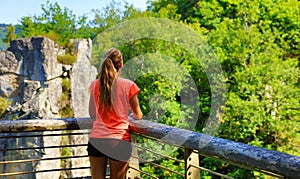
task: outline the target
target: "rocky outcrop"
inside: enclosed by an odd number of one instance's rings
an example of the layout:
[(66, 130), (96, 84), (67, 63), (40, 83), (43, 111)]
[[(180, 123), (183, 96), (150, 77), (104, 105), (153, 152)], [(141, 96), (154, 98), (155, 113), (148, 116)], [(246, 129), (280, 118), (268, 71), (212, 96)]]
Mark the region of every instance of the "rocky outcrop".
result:
[[(61, 109), (60, 101), (62, 94), (62, 78), (70, 78), (71, 84), (71, 102), (75, 117), (88, 117), (88, 105), (89, 95), (88, 91), (89, 85), (96, 76), (97, 72), (96, 68), (91, 65), (91, 57), (92, 45), (91, 40), (82, 39), (74, 41), (77, 61), (71, 65), (64, 65), (57, 62), (57, 55), (66, 53), (62, 49), (51, 40), (43, 37), (32, 37), (12, 41), (10, 47), (5, 51), (0, 51), (0, 96), (7, 98), (12, 101), (12, 105), (9, 106), (7, 115), (1, 119), (35, 119), (60, 118), (59, 110)], [(0, 146), (9, 148), (22, 147), (52, 146), (61, 145), (62, 139), (58, 137), (49, 137), (45, 138), (39, 137), (32, 138), (6, 139), (0, 139)], [(13, 155), (8, 155), (0, 152), (0, 159), (12, 160), (16, 157), (23, 158), (41, 158), (58, 157), (61, 153), (61, 149), (48, 149), (43, 151), (35, 150), (28, 152), (17, 152)], [(0, 171), (8, 172), (13, 170), (17, 171), (21, 171), (26, 168), (33, 168), (41, 170), (49, 168), (60, 168), (60, 162), (41, 162), (18, 165), (18, 164), (9, 167), (0, 165)], [(52, 172), (45, 177), (41, 174), (31, 175), (27, 178), (59, 178), (61, 172)], [(87, 161), (71, 161), (72, 166), (80, 165), (82, 162), (86, 163)], [(86, 152), (85, 148), (73, 150), (73, 153), (82, 153)], [(77, 143), (79, 139), (71, 138), (67, 140)], [(79, 140), (87, 141), (87, 137)], [(76, 173), (71, 176), (69, 177), (76, 177)], [(68, 75), (64, 75), (67, 71)], [(51, 131), (46, 133), (52, 133)]]
[(48, 38), (38, 37), (31, 37), (33, 38), (20, 39), (12, 41), (10, 46), (7, 51), (0, 52), (0, 60), (1, 64), (0, 69), (0, 96), (8, 98), (13, 102), (9, 109), (9, 115), (5, 116), (6, 119), (12, 119), (17, 117), (22, 119), (39, 118), (53, 118), (58, 117), (59, 101), (62, 93), (61, 86), (61, 78), (59, 78), (62, 73), (62, 64), (57, 63), (57, 55), (59, 48), (55, 46), (54, 42)]
[(88, 110), (89, 98), (89, 86), (94, 79), (96, 78), (97, 72), (96, 68), (93, 66), (91, 66), (92, 54), (92, 42), (89, 38), (88, 40), (74, 40), (74, 47), (77, 55), (77, 59), (72, 68), (71, 81), (71, 92), (72, 104), (74, 112), (74, 116), (75, 118), (80, 117), (85, 117), (89, 116)]
[[(74, 40), (74, 47), (76, 54), (77, 59), (72, 68), (72, 72), (70, 76), (71, 80), (71, 100), (75, 118), (88, 117), (89, 115), (88, 109), (89, 103), (89, 87), (91, 83), (96, 77), (97, 71), (95, 67), (91, 66), (92, 52), (92, 42), (89, 38), (88, 40), (83, 39)], [(86, 163), (89, 163), (88, 158), (83, 159), (70, 159), (70, 166), (76, 167), (87, 166)], [(70, 136), (69, 139), (71, 143), (75, 143), (81, 140), (83, 144), (88, 142), (88, 135), (84, 136)], [(89, 169), (85, 170), (76, 170), (72, 171), (72, 177), (88, 176)], [(72, 149), (73, 156), (87, 154), (86, 148), (79, 148), (75, 150)], [(82, 132), (88, 132), (86, 131), (81, 131)]]
[(14, 54), (10, 51), (0, 51), (0, 96), (8, 98), (10, 96), (11, 96), (15, 89), (17, 89), (19, 85), (18, 84), (18, 80), (20, 68), (21, 64), (19, 63), (18, 62)]

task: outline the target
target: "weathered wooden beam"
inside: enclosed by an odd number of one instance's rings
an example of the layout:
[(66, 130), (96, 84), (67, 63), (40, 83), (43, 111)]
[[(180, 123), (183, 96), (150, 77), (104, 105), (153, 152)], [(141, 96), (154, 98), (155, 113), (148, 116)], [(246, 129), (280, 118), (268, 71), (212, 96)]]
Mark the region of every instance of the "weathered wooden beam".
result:
[(162, 141), (170, 144), (183, 146), (194, 150), (198, 150), (199, 154), (210, 157), (216, 158), (235, 165), (255, 170), (262, 170), (272, 172), (283, 176), (290, 179), (300, 179), (300, 157), (295, 156), (280, 152), (266, 149), (232, 141), (203, 134), (183, 129), (172, 127), (143, 120), (132, 121), (131, 128), (133, 132), (140, 134), (147, 135), (160, 139)]
[(0, 123), (0, 131), (1, 133), (8, 132), (24, 132), (28, 131), (32, 132), (37, 131), (42, 131), (63, 130), (68, 130), (87, 129), (91, 129), (93, 119), (89, 118), (60, 118), (58, 119), (46, 119), (14, 120), (1, 120)]

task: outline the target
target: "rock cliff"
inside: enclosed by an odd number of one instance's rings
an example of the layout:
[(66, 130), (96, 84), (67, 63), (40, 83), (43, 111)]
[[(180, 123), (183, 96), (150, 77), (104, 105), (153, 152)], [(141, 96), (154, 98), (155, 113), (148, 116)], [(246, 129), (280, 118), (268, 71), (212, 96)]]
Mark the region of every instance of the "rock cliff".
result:
[[(62, 78), (70, 78), (71, 86), (71, 107), (74, 112), (74, 117), (89, 117), (88, 112), (88, 102), (89, 98), (88, 89), (92, 80), (96, 78), (97, 70), (91, 63), (92, 42), (88, 39), (78, 39), (73, 41), (76, 54), (76, 62), (70, 65), (65, 65), (57, 62), (57, 54), (64, 55), (65, 51), (51, 40), (44, 37), (32, 37), (30, 38), (25, 38), (12, 41), (10, 47), (5, 51), (0, 51), (0, 96), (7, 98), (12, 102), (8, 109), (7, 115), (1, 118), (6, 120), (35, 119), (60, 118), (59, 110), (61, 109), (60, 101), (62, 94)], [(0, 148), (28, 147), (61, 145), (62, 138), (47, 137), (47, 139), (42, 137), (32, 137), (34, 138), (0, 139)], [(10, 160), (17, 157), (24, 158), (38, 158), (57, 157), (62, 153), (60, 149), (50, 149), (44, 151), (38, 150), (34, 150), (27, 152), (18, 152), (11, 154), (0, 152), (0, 160)], [(18, 164), (8, 167), (0, 164), (0, 172), (21, 171), (25, 168), (33, 168), (41, 170), (49, 168), (60, 168), (60, 162), (49, 162), (41, 163)], [(27, 178), (59, 178), (61, 172), (51, 172), (51, 174), (47, 173), (47, 177), (42, 174), (31, 175)], [(89, 161), (75, 161), (71, 161), (72, 166), (80, 165), (80, 163)], [(80, 149), (72, 150), (73, 153), (85, 153), (85, 149)], [(71, 137), (69, 141), (75, 141), (82, 140), (86, 142), (87, 138), (75, 139)], [(76, 173), (69, 173), (70, 177), (76, 177)], [(55, 131), (46, 133), (58, 133)], [(68, 75), (63, 74), (68, 72)], [(24, 178), (24, 176), (19, 177)]]

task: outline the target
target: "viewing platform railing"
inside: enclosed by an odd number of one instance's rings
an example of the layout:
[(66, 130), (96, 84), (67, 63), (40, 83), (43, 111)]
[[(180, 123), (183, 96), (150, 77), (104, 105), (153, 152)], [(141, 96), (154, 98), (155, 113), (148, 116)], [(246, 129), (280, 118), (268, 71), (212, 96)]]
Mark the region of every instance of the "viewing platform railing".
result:
[[(235, 177), (220, 173), (211, 168), (203, 168), (199, 159), (206, 157), (218, 161), (226, 162), (227, 164), (247, 169), (268, 175), (272, 178), (300, 179), (300, 157), (287, 154), (215, 137), (187, 130), (159, 124), (144, 120), (131, 121), (133, 151), (127, 178), (133, 179), (138, 178), (167, 178), (171, 176), (178, 178), (201, 178), (203, 172), (214, 178), (233, 178)], [(69, 173), (72, 171), (84, 171), (89, 172), (89, 164), (85, 162), (84, 165), (66, 165), (66, 161), (72, 159), (88, 161), (88, 157), (85, 152), (73, 154), (74, 148), (81, 148), (82, 151), (86, 151), (86, 142), (68, 141), (67, 142), (60, 139), (75, 136), (80, 136), (87, 139), (92, 125), (92, 119), (88, 118), (62, 118), (64, 119), (23, 120), (8, 121), (4, 120), (0, 121), (0, 178), (19, 178), (16, 176), (23, 176), (20, 178), (47, 178), (49, 173), (58, 172), (65, 172), (58, 178), (90, 178), (90, 176), (85, 174), (81, 176)], [(41, 138), (44, 142), (32, 145), (30, 143), (22, 145), (21, 138), (37, 138)], [(58, 149), (58, 151), (65, 151), (64, 155), (56, 156), (43, 156), (43, 153), (53, 149)], [(62, 141), (59, 145), (47, 146), (47, 137), (57, 137)], [(159, 176), (146, 170), (142, 170), (146, 165), (162, 171)], [(56, 167), (52, 168), (49, 164), (47, 167), (35, 167), (42, 162), (50, 162), (56, 161)], [(177, 166), (175, 171), (169, 164), (162, 165), (164, 159), (168, 159)], [(175, 159), (172, 153), (173, 150), (178, 152), (178, 148), (181, 152)], [(33, 157), (32, 152), (41, 151), (40, 157)], [(15, 148), (13, 148), (9, 141), (16, 141)], [(27, 168), (20, 165), (28, 163)], [(15, 153), (21, 153), (24, 155), (15, 155)]]

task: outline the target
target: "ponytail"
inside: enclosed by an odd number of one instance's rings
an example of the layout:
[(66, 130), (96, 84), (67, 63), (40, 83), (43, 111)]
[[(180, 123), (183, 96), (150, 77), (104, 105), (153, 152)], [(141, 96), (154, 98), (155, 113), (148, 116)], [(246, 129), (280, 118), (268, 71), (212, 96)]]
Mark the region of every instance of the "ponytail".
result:
[(99, 101), (99, 105), (101, 105), (102, 109), (102, 110), (107, 109), (112, 109), (112, 89), (114, 81), (117, 76), (118, 71), (120, 68), (120, 63), (122, 59), (121, 56), (121, 52), (114, 48), (107, 51), (103, 61), (100, 67), (99, 78), (99, 86), (100, 90)]

